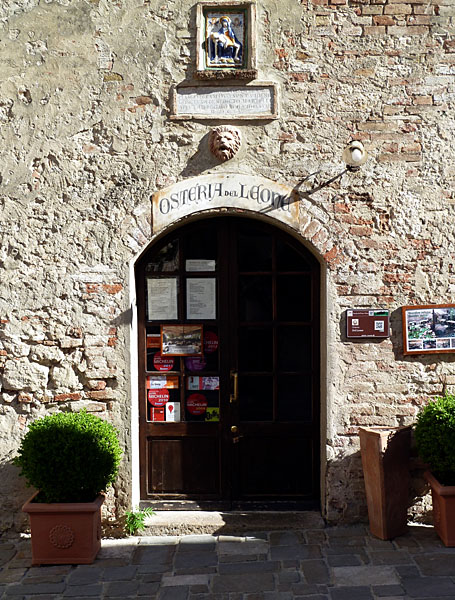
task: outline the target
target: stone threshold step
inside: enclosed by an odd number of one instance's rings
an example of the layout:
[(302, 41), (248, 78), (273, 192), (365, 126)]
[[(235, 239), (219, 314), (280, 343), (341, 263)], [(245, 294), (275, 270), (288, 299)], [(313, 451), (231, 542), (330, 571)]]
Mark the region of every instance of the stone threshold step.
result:
[(154, 516), (147, 519), (146, 528), (141, 535), (145, 536), (168, 535), (209, 534), (221, 535), (228, 534), (276, 530), (321, 529), (325, 528), (325, 523), (319, 512), (313, 511), (288, 511), (284, 512), (264, 511), (222, 511), (169, 511), (156, 511)]

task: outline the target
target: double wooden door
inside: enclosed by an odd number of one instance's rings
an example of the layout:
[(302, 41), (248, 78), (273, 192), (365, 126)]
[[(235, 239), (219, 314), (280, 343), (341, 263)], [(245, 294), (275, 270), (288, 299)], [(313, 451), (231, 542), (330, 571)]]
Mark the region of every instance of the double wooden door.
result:
[(227, 216), (209, 219), (185, 226), (153, 247), (137, 266), (137, 286), (139, 321), (139, 370), (141, 485), (141, 500), (195, 500), (202, 505), (230, 507), (317, 507), (319, 494), (319, 264), (305, 247), (279, 229), (247, 219)]

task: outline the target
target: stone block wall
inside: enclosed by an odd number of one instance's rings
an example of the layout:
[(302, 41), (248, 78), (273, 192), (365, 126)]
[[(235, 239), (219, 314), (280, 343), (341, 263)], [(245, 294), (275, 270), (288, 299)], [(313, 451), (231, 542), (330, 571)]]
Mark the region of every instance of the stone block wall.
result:
[[(402, 356), (401, 305), (455, 301), (454, 207), (455, 203), (455, 7), (452, 0), (258, 0), (258, 79), (280, 84), (280, 115), (277, 120), (235, 123), (243, 132), (242, 157), (220, 166), (205, 148), (211, 122), (169, 120), (170, 86), (192, 80), (195, 67), (195, 14), (193, 2), (144, 0), (8, 0), (0, 4), (0, 475), (5, 484), (0, 492), (1, 528), (24, 526), (19, 508), (28, 493), (10, 462), (30, 421), (52, 411), (88, 409), (112, 421), (118, 427), (125, 454), (120, 477), (108, 504), (112, 518), (128, 508), (132, 498), (131, 387), (131, 319), (130, 264), (150, 242), (150, 194), (185, 177), (227, 170), (249, 172), (293, 186), (318, 171), (301, 185), (301, 233), (326, 266), (325, 346), (322, 437), (325, 446), (323, 512), (330, 521), (352, 521), (366, 516), (357, 431), (359, 426), (412, 424), (421, 405), (445, 386), (455, 391), (455, 367), (452, 355)], [(344, 338), (344, 312), (348, 307), (387, 307), (391, 312), (392, 337), (380, 343), (351, 343)], [(317, 193), (307, 193), (342, 170), (341, 152), (350, 139), (362, 140), (371, 155), (359, 173), (349, 173)]]

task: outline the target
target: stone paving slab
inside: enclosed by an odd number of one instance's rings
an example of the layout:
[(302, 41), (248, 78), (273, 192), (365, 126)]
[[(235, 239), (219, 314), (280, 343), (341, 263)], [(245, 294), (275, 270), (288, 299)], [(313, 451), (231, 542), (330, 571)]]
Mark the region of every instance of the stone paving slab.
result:
[(392, 567), (376, 566), (366, 566), (342, 567), (336, 567), (332, 568), (333, 580), (334, 585), (343, 586), (380, 585), (384, 585), (390, 583), (395, 584), (399, 584), (399, 578)]
[(30, 539), (26, 537), (14, 539), (0, 539), (0, 600), (80, 600), (120, 598), (124, 600), (143, 598), (149, 600), (455, 600), (455, 548), (446, 548), (441, 544), (432, 527), (412, 525), (407, 534), (392, 541), (377, 540), (365, 526), (316, 528), (312, 524), (309, 529), (264, 530), (255, 532), (225, 532), (197, 535), (128, 537), (123, 539), (104, 539), (98, 556), (93, 565), (64, 565), (32, 567)]

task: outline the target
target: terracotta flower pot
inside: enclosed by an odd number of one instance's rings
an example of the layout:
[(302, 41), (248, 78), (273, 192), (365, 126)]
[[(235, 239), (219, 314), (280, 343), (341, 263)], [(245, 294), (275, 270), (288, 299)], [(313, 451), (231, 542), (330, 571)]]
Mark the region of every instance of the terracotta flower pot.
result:
[(92, 503), (39, 503), (33, 501), (38, 491), (23, 505), (22, 510), (29, 515), (31, 528), (32, 554), (32, 565), (49, 564), (89, 564), (93, 562), (101, 546), (101, 507), (106, 497), (99, 495)]
[(409, 496), (409, 459), (411, 435), (411, 426), (406, 427), (380, 427), (360, 428), (359, 433), (370, 528), (371, 532), (378, 538), (386, 540), (391, 539), (405, 533), (407, 529), (407, 512)]
[(455, 547), (455, 486), (444, 486), (433, 476), (431, 472), (427, 471), (423, 474), (425, 478), (431, 486), (433, 506), (433, 521), (436, 532), (447, 547)]

